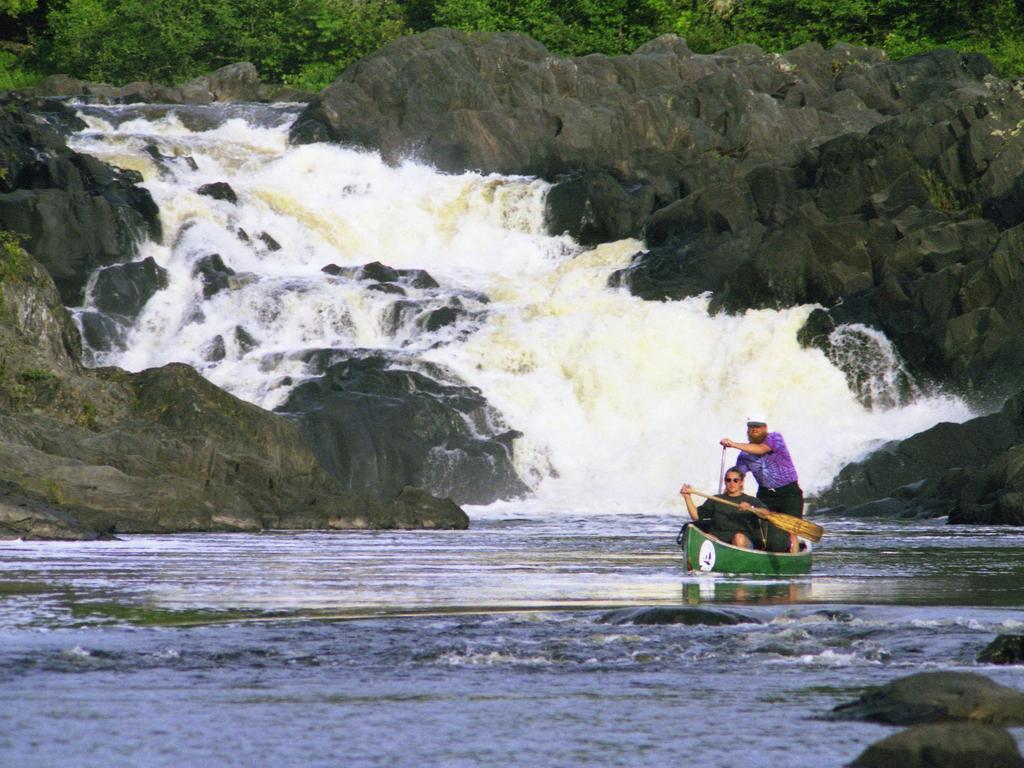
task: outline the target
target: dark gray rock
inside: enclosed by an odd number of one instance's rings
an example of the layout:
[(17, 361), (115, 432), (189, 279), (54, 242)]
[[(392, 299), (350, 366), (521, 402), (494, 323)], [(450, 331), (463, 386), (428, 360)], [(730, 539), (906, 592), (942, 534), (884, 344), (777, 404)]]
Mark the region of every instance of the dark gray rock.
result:
[(997, 664), (1024, 664), (1024, 635), (1018, 634), (1001, 634), (981, 651), (977, 658), (980, 663)]
[(234, 333), (235, 341), (242, 353), (246, 353), (257, 347), (259, 344), (258, 340), (242, 326), (235, 326)]
[(440, 286), (429, 273), (421, 269), (397, 269), (378, 262), (373, 262), (362, 265), (342, 267), (334, 264), (329, 264), (323, 267), (322, 271), (333, 276), (342, 276), (357, 280), (375, 281), (379, 283), (389, 283), (400, 282), (413, 288), (436, 288)]
[(1007, 524), (1017, 524), (1016, 494), (1024, 490), (1024, 392), (1007, 400), (1000, 411), (959, 424), (941, 423), (908, 439), (880, 446), (864, 460), (849, 464), (840, 471), (830, 487), (809, 502), (812, 508), (857, 508), (864, 504), (863, 511), (887, 512), (909, 517), (950, 515), (950, 522), (993, 522), (998, 519)]
[(840, 514), (844, 517), (869, 518), (899, 518), (913, 516), (908, 514), (909, 505), (905, 502), (891, 497), (887, 497), (857, 505), (829, 510), (818, 510), (819, 513), (829, 511)]
[(207, 104), (218, 102), (307, 101), (310, 96), (301, 90), (261, 84), (255, 65), (246, 61), (228, 65), (176, 87), (140, 81), (118, 86), (81, 80), (64, 75), (50, 75), (34, 86), (20, 90), (23, 95), (29, 97), (72, 97), (90, 103), (113, 104), (152, 103), (157, 104)]
[(597, 622), (619, 625), (626, 624), (649, 625), (666, 625), (673, 624), (718, 626), (754, 623), (762, 623), (756, 619), (737, 612), (718, 609), (688, 606), (668, 607), (658, 607), (623, 608), (600, 615)]
[(94, 306), (101, 311), (120, 315), (126, 317), (135, 317), (156, 292), (167, 287), (168, 281), (166, 270), (159, 266), (151, 256), (141, 261), (107, 267), (98, 271), (91, 289), (91, 296)]
[(82, 335), (91, 350), (102, 352), (123, 349), (131, 323), (127, 318), (112, 315), (102, 312), (83, 310), (77, 316), (81, 329)]
[(228, 202), (233, 204), (237, 203), (237, 196), (232, 187), (227, 182), (215, 182), (202, 185), (195, 191), (199, 194), (210, 197), (214, 199)]
[(296, 418), (321, 463), (346, 490), (385, 499), (394, 498), (406, 486), (423, 487), (440, 496), (449, 497), (460, 503), (482, 504), (522, 495), (527, 489), (512, 465), (512, 441), (518, 434), (505, 429), (479, 392), (460, 384), (441, 383), (452, 375), (438, 369), (427, 369), (430, 374), (397, 366), (400, 361), (373, 354), (358, 356), (329, 350), (305, 356), (309, 364), (321, 375), (297, 386), (278, 410)]
[(583, 245), (593, 245), (639, 235), (644, 222), (654, 208), (655, 196), (652, 188), (639, 184), (623, 185), (606, 173), (592, 173), (581, 175), (556, 184), (549, 192), (545, 200), (546, 219), (549, 232), (556, 235), (566, 233)]
[(278, 241), (266, 232), (261, 232), (256, 237), (257, 240), (261, 242), (268, 251), (275, 252), (281, 250), (282, 246)]
[(1004, 726), (1024, 725), (1024, 695), (1014, 689), (1000, 685), (985, 676), (973, 673), (940, 671), (917, 673), (865, 691), (858, 700), (834, 707), (829, 719), (846, 720), (859, 720), (896, 725), (913, 725), (927, 723), (970, 722)]
[(208, 88), (213, 102), (254, 102), (259, 101), (261, 96), (259, 75), (254, 64), (247, 62), (242, 62), (227, 65), (216, 70), (203, 78), (198, 79), (193, 83), (202, 83)]
[(293, 142), (332, 140), (381, 150), (386, 158), (396, 160), (413, 152), (444, 170), (525, 173), (554, 178), (563, 173), (618, 169), (621, 178), (642, 182), (646, 179), (663, 204), (677, 195), (677, 180), (688, 161), (707, 153), (728, 157), (739, 153), (792, 155), (792, 146), (816, 132), (841, 132), (852, 123), (836, 111), (816, 108), (834, 87), (825, 50), (806, 48), (795, 55), (800, 62), (816, 59), (822, 66), (804, 68), (750, 46), (706, 56), (693, 54), (681, 38), (666, 36), (650, 42), (628, 57), (594, 55), (571, 59), (554, 56), (535, 41), (520, 35), (433, 30), (397, 40), (352, 66), (312, 101), (292, 129)]
[(1024, 761), (1013, 737), (1005, 729), (974, 723), (946, 723), (919, 726), (897, 733), (871, 745), (849, 765), (853, 768), (891, 768), (896, 765), (902, 768), (1019, 768)]
[(215, 253), (200, 258), (193, 268), (193, 275), (198, 275), (203, 283), (203, 292), (204, 298), (209, 298), (228, 288), (230, 284), (230, 277), (236, 274), (234, 270), (225, 265), (221, 256)]
[(440, 528), (449, 529), (465, 529), (469, 527), (469, 518), (461, 508), (450, 499), (437, 498), (423, 489), (406, 486), (394, 501), (391, 507), (401, 512), (396, 517), (396, 527), (408, 527), (428, 529)]
[(159, 239), (161, 230), (157, 208), (147, 190), (136, 185), (142, 180), (137, 173), (116, 170), (90, 157), (68, 150), (64, 138), (76, 119), (70, 108), (51, 103), (27, 100), (8, 95), (0, 101), (0, 151), (3, 155), (6, 172), (0, 182), (0, 228), (26, 235), (25, 245), (48, 270), (56, 283), (66, 304), (81, 305), (88, 276), (98, 267), (129, 261), (136, 255), (139, 243), (147, 237)]
[(218, 362), (222, 360), (226, 357), (226, 348), (225, 341), (222, 335), (218, 334), (203, 348), (203, 359), (209, 362)]

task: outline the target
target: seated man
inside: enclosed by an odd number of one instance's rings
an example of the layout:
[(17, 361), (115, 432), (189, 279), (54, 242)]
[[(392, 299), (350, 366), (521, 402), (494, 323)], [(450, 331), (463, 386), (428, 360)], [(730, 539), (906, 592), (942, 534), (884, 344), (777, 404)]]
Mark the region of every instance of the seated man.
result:
[[(691, 496), (692, 486), (685, 483), (680, 490), (691, 518), (700, 529), (725, 542), (748, 549), (766, 549), (766, 527), (758, 517), (751, 512), (720, 503), (714, 498), (706, 499), (698, 509), (695, 505)], [(735, 466), (725, 472), (725, 493), (719, 497), (735, 504), (746, 503), (752, 506), (762, 506), (758, 499), (743, 493), (744, 473)]]

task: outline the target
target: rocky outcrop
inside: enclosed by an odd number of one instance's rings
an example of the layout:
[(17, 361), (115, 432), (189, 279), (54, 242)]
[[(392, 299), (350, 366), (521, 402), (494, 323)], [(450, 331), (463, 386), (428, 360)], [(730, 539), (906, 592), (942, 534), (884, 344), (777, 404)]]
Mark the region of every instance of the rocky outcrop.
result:
[(8, 241), (0, 255), (0, 490), (0, 537), (80, 538), (122, 532), (159, 532), (285, 528), (348, 528), (467, 527), (467, 517), (454, 503), (405, 489), (384, 500), (347, 493), (320, 465), (294, 422), (235, 398), (206, 381), (193, 369), (179, 363), (134, 374), (117, 369), (84, 370), (79, 361), (82, 342), (47, 272), (25, 252)]
[(399, 39), (350, 67), (314, 100), (292, 128), (296, 142), (331, 140), (380, 150), (385, 158), (396, 160), (413, 153), (444, 170), (525, 173), (553, 178), (559, 174), (613, 170), (617, 178), (650, 183), (663, 201), (678, 197), (678, 185), (699, 175), (718, 158), (747, 154), (769, 159), (781, 151), (795, 160), (798, 141), (825, 134), (835, 134), (881, 121), (880, 112), (866, 109), (858, 96), (836, 100), (833, 68), (881, 61), (882, 52), (841, 46), (826, 54), (819, 47), (799, 49), (788, 58), (765, 54), (754, 46), (740, 46), (707, 56), (693, 54), (681, 38), (667, 35), (645, 44), (631, 56), (558, 58), (528, 36), (500, 33), (468, 33), (441, 29)]
[(20, 539), (25, 540), (59, 540), (90, 541), (113, 538), (110, 534), (102, 533), (82, 523), (76, 516), (66, 509), (48, 502), (45, 498), (28, 494), (9, 481), (0, 481), (0, 540)]
[(1001, 726), (1024, 726), (1024, 695), (1014, 689), (1000, 685), (980, 674), (942, 671), (917, 673), (865, 691), (858, 700), (835, 707), (829, 718), (840, 720), (857, 720), (896, 725), (914, 725), (928, 723), (969, 722)]
[(948, 515), (950, 523), (1024, 525), (1024, 396), (1023, 392), (1007, 400), (1000, 411), (959, 424), (942, 423), (908, 439), (881, 446), (865, 459), (848, 465), (841, 470), (829, 488), (808, 503), (817, 513), (880, 517), (938, 517)]
[(98, 267), (129, 261), (136, 255), (139, 243), (146, 238), (160, 239), (161, 229), (157, 207), (148, 192), (137, 185), (143, 179), (136, 173), (114, 169), (90, 157), (69, 150), (64, 141), (70, 130), (84, 127), (70, 109), (53, 102), (9, 96), (0, 101), (0, 151), (4, 172), (0, 176), (0, 229), (25, 235), (25, 245), (46, 268), (58, 286), (65, 305), (81, 305), (87, 280)]
[(261, 83), (255, 66), (247, 61), (223, 66), (207, 75), (196, 78), (180, 86), (168, 86), (142, 81), (117, 86), (81, 80), (64, 75), (48, 76), (36, 85), (20, 91), (30, 97), (71, 97), (90, 103), (119, 104), (143, 103), (166, 104), (200, 104), (246, 102), (307, 102), (313, 97), (311, 93), (291, 87)]
[(379, 354), (354, 355), (350, 352), (325, 350), (304, 355), (314, 377), (298, 385), (278, 411), (295, 417), (324, 468), (348, 491), (391, 499), (408, 484), (421, 486), (462, 503), (483, 504), (527, 493), (512, 464), (511, 442), (520, 434), (503, 427), (498, 416), (477, 391), (454, 381), (451, 373), (432, 366), (413, 371), (411, 361), (396, 360)]
[(850, 768), (891, 768), (896, 765), (905, 768), (964, 768), (970, 766), (989, 768), (1018, 768), (1024, 761), (1013, 737), (1006, 729), (971, 723), (950, 723), (918, 726), (888, 737), (870, 746), (850, 764)]

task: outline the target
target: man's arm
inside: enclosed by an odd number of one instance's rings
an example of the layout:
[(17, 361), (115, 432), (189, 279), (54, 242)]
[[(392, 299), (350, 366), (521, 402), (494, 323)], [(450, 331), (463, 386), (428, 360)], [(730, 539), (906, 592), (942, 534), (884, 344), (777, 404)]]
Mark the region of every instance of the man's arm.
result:
[(766, 443), (746, 443), (734, 441), (728, 438), (723, 438), (719, 443), (726, 448), (735, 448), (753, 455), (764, 455), (773, 451), (772, 447)]

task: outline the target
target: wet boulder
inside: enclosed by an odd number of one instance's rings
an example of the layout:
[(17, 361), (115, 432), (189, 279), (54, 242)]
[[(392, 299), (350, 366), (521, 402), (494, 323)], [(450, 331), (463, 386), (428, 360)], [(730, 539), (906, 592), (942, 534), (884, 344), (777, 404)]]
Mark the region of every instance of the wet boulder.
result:
[(223, 182), (214, 182), (202, 185), (196, 189), (197, 194), (210, 197), (216, 200), (225, 201), (233, 204), (237, 203), (237, 196), (230, 184)]
[(208, 362), (218, 362), (225, 359), (227, 353), (225, 341), (223, 335), (217, 334), (202, 348), (202, 358)]
[(168, 282), (167, 271), (158, 265), (151, 256), (141, 261), (107, 267), (98, 271), (90, 292), (93, 305), (101, 311), (120, 315), (126, 317), (136, 317), (155, 292), (167, 287)]
[(102, 352), (123, 349), (131, 323), (127, 318), (98, 311), (84, 310), (78, 313), (77, 318), (81, 328), (82, 336), (88, 347), (91, 351)]
[(192, 274), (199, 277), (203, 286), (203, 296), (208, 299), (229, 287), (231, 277), (236, 274), (234, 270), (224, 264), (222, 257), (215, 253), (201, 257), (193, 267)]
[(507, 429), (479, 392), (457, 382), (451, 373), (431, 366), (412, 368), (413, 363), (372, 354), (358, 356), (330, 350), (306, 356), (307, 362), (317, 375), (295, 388), (278, 411), (290, 415), (298, 422), (324, 468), (347, 490), (384, 499), (396, 498), (405, 486), (425, 488), (433, 494), (464, 503), (483, 504), (524, 494), (527, 489), (512, 465), (512, 441), (518, 434)]
[(341, 276), (356, 280), (371, 281), (381, 284), (400, 283), (408, 287), (422, 289), (438, 288), (439, 284), (426, 270), (418, 269), (397, 269), (378, 262), (372, 262), (359, 266), (347, 266), (343, 267), (333, 264), (325, 265), (321, 271), (333, 276)]
[(858, 700), (834, 707), (829, 717), (835, 720), (857, 720), (896, 725), (912, 725), (928, 723), (969, 722), (1003, 726), (1024, 726), (1024, 696), (1019, 691), (996, 683), (987, 677), (975, 673), (940, 671), (917, 673), (865, 691)]
[(382, 325), (391, 336), (397, 337), (414, 327), (422, 331), (432, 333), (451, 327), (458, 329), (459, 335), (463, 337), (467, 336), (477, 328), (485, 313), (477, 297), (473, 296), (463, 298), (457, 295), (446, 295), (421, 299), (404, 299), (398, 300), (387, 306), (382, 314)]
[(414, 153), (442, 170), (532, 174), (554, 179), (567, 173), (616, 171), (619, 178), (648, 184), (663, 205), (677, 196), (678, 179), (692, 159), (710, 155), (720, 159), (743, 155), (792, 157), (794, 147), (815, 133), (832, 133), (864, 122), (853, 121), (824, 103), (823, 97), (834, 89), (829, 60), (842, 53), (807, 46), (794, 55), (800, 66), (746, 45), (708, 55), (695, 55), (681, 38), (667, 35), (645, 44), (631, 55), (566, 58), (553, 55), (536, 41), (518, 34), (470, 33), (438, 28), (396, 40), (349, 69), (310, 103), (291, 129), (292, 142), (334, 141), (377, 149), (391, 162)]
[(595, 172), (581, 175), (559, 182), (550, 189), (545, 200), (545, 217), (548, 230), (553, 235), (567, 234), (583, 245), (594, 245), (639, 235), (646, 217), (655, 209), (655, 195), (650, 187), (639, 184), (623, 185), (607, 173)]
[(870, 746), (850, 764), (850, 768), (891, 768), (896, 765), (905, 768), (965, 768), (972, 765), (981, 768), (1019, 768), (1024, 761), (1014, 738), (1005, 729), (974, 723), (944, 723), (918, 726), (887, 737)]
[(1018, 634), (1001, 634), (980, 652), (977, 659), (980, 663), (993, 664), (1024, 664), (1024, 635)]
[(256, 240), (258, 240), (267, 251), (274, 252), (281, 250), (282, 246), (276, 239), (266, 232), (261, 232), (256, 236)]

